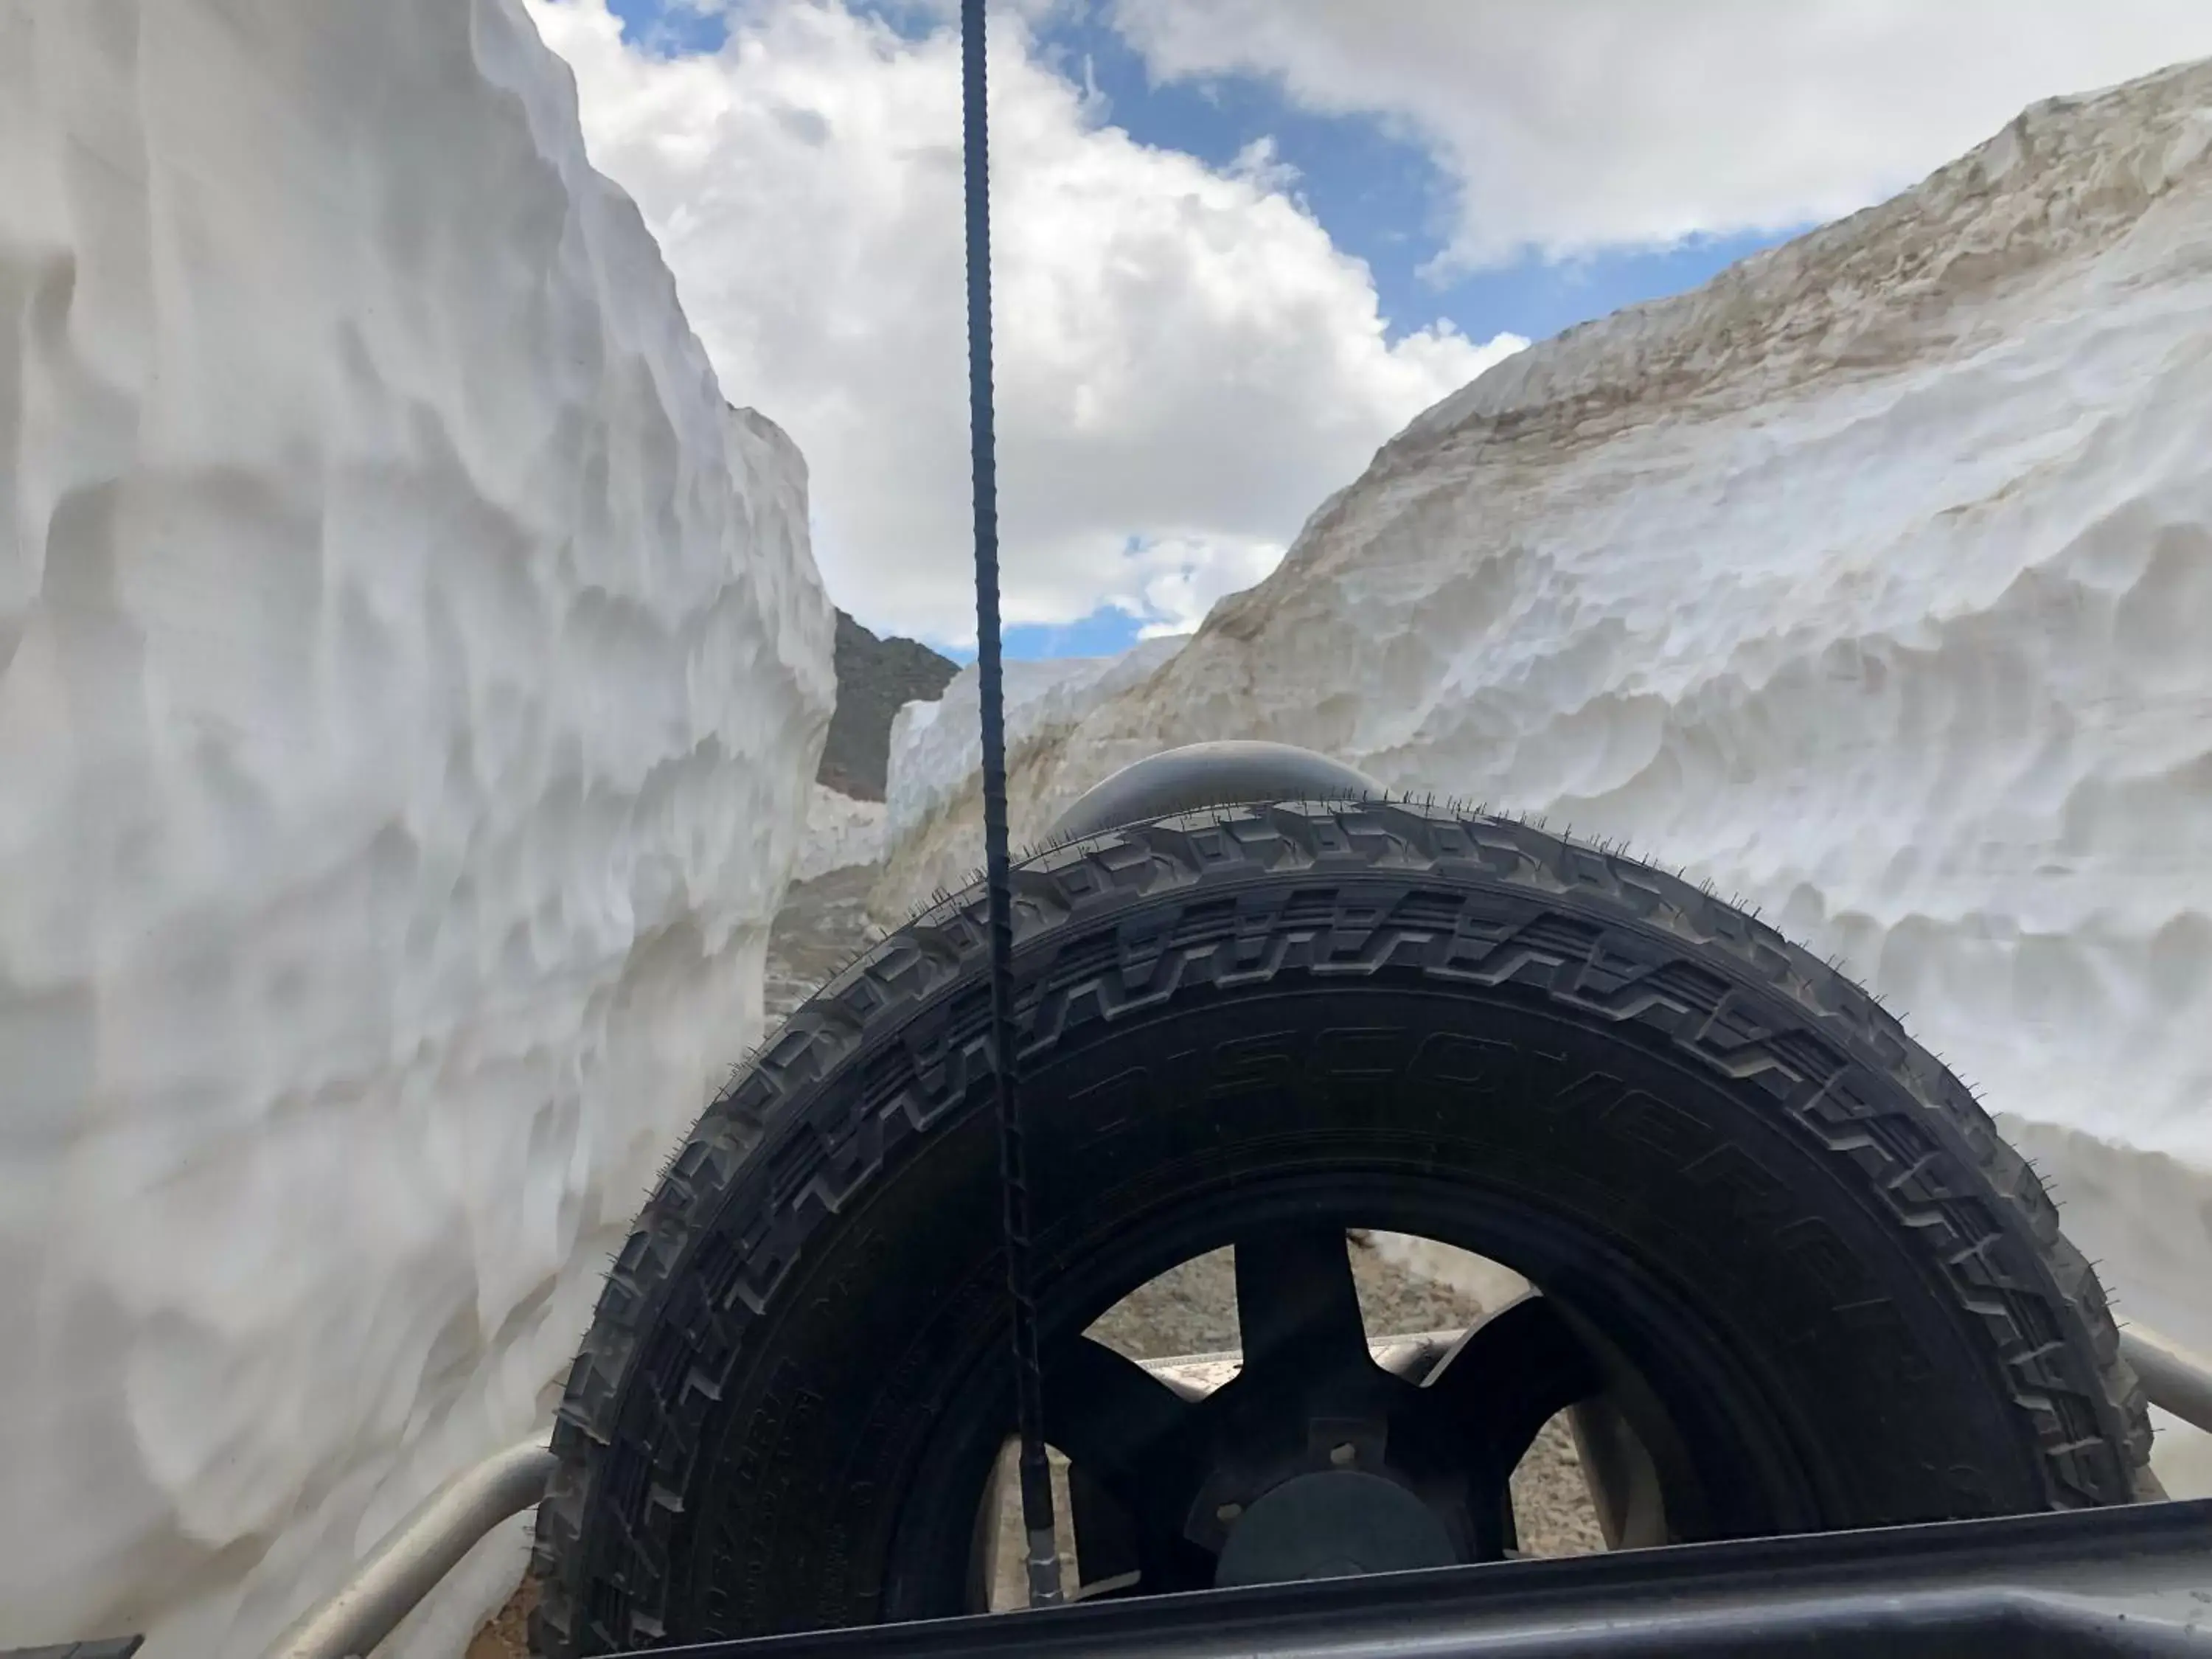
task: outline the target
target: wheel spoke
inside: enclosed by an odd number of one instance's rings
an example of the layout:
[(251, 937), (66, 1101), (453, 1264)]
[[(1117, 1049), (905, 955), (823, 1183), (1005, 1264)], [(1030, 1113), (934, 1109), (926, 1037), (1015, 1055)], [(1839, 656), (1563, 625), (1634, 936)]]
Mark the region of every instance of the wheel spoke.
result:
[(1238, 1239), (1234, 1252), (1235, 1281), (1244, 1375), (1296, 1372), (1328, 1372), (1371, 1362), (1344, 1231), (1340, 1225), (1328, 1224), (1275, 1230)]
[(1184, 1457), (1190, 1431), (1191, 1403), (1143, 1366), (1087, 1336), (1057, 1346), (1045, 1358), (1044, 1378), (1045, 1437), (1126, 1509), (1140, 1514), (1146, 1507), (1146, 1489), (1157, 1486), (1161, 1472)]
[(1140, 1530), (1127, 1510), (1082, 1465), (1072, 1463), (1068, 1474), (1071, 1513), (1079, 1580), (1079, 1593), (1087, 1597), (1135, 1588), (1143, 1580), (1144, 1551)]
[(1663, 1488), (1656, 1463), (1616, 1401), (1599, 1395), (1578, 1403), (1571, 1412), (1570, 1425), (1585, 1483), (1607, 1549), (1647, 1547), (1671, 1541)]
[(1603, 1385), (1600, 1368), (1553, 1304), (1541, 1296), (1525, 1296), (1473, 1329), (1440, 1364), (1423, 1388), (1436, 1407), (1449, 1413), (1480, 1453), (1479, 1462), (1493, 1482), (1509, 1476), (1547, 1422), (1555, 1414), (1596, 1394)]
[(1044, 1357), (1045, 1438), (1069, 1459), (1070, 1493), (1080, 1579), (1089, 1593), (1123, 1593), (1139, 1586), (1146, 1594), (1202, 1587), (1211, 1581), (1212, 1558), (1180, 1536), (1183, 1518), (1204, 1469), (1198, 1406), (1142, 1366), (1087, 1336), (1060, 1345)]

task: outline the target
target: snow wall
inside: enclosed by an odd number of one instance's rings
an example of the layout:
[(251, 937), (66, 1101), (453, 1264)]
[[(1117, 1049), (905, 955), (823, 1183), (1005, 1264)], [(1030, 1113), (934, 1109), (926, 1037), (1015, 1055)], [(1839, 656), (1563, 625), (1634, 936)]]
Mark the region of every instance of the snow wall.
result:
[[(802, 459), (768, 421), (727, 407), (639, 215), (585, 160), (570, 78), (510, 0), (0, 0), (0, 1648), (149, 1630), (148, 1659), (243, 1659), (261, 1649), (446, 1475), (539, 1427), (636, 1203), (726, 1066), (758, 1036), (763, 940), (795, 853), (832, 699), (832, 618), (808, 551)], [(520, 1571), (522, 1523), (510, 1523), (386, 1653), (452, 1656)]]
[(883, 857), (886, 808), (884, 802), (859, 799), (816, 781), (810, 788), (805, 836), (791, 878), (793, 883), (811, 880), (840, 869), (875, 864)]
[[(1018, 757), (1010, 816), (1016, 841), (1041, 836), (1062, 806), (1129, 759), (1185, 741), (1234, 737), (1286, 740), (1341, 756), (1393, 787), (1532, 812), (1710, 879), (1870, 985), (1971, 1082), (2054, 1184), (2070, 1236), (2100, 1263), (2122, 1315), (2212, 1354), (2212, 64), (2031, 108), (1992, 141), (1893, 201), (1745, 262), (1696, 292), (1628, 310), (1519, 354), (1421, 416), (1311, 519), (1275, 575), (1220, 605), (1186, 647), (1117, 689), (1086, 667), (1086, 694)], [(892, 762), (889, 864), (872, 903), (892, 917), (981, 856), (975, 761), (902, 722)], [(2166, 1433), (2158, 1466), (2178, 1487), (2212, 1491), (2203, 1438)]]

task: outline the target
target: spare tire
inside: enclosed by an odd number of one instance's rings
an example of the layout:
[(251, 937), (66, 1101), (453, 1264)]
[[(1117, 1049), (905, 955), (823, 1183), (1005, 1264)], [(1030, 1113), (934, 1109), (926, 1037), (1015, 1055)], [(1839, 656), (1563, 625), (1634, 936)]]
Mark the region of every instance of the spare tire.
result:
[[(1864, 992), (1744, 913), (1657, 869), (1513, 821), (1402, 804), (1209, 810), (1073, 843), (1016, 866), (1016, 961), (1040, 1325), (1049, 1356), (1133, 1286), (1206, 1249), (1319, 1225), (1385, 1228), (1443, 1239), (1517, 1267), (1668, 1414), (1686, 1482), (1670, 1536), (1717, 1537), (2114, 1504), (2148, 1495), (2149, 1424), (2095, 1274), (2061, 1234), (2053, 1203), (1963, 1085)], [(978, 889), (942, 903), (874, 948), (794, 1016), (704, 1114), (616, 1262), (568, 1383), (554, 1441), (560, 1467), (537, 1521), (539, 1649), (561, 1656), (971, 1609), (976, 1502), (1011, 1420), (982, 902)]]

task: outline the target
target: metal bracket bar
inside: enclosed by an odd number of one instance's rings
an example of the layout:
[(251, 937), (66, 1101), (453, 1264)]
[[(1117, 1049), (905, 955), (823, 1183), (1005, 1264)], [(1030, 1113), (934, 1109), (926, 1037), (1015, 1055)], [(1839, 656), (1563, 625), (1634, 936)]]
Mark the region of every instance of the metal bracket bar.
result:
[[(555, 1463), (544, 1444), (532, 1442), (508, 1449), (449, 1482), (389, 1534), (348, 1584), (293, 1626), (270, 1653), (269, 1659), (350, 1659), (370, 1653), (477, 1543), (501, 1522), (538, 1502)], [(2137, 1327), (2121, 1332), (2122, 1349), (2154, 1404), (2212, 1433), (2212, 1371), (2164, 1339)], [(1219, 1381), (1235, 1369), (1235, 1354), (1185, 1356), (1152, 1362), (1147, 1368), (1160, 1373), (1188, 1373), (1200, 1386)], [(1415, 1335), (1379, 1339), (1370, 1345), (1385, 1364), (1397, 1352), (1437, 1339)], [(2199, 1559), (2193, 1587), (2212, 1598), (2212, 1558)], [(2101, 1514), (2212, 1510), (2212, 1505), (2158, 1504)], [(1157, 1652), (1180, 1655), (1187, 1650), (1170, 1644)], [(2212, 1599), (2207, 1599), (2201, 1617), (2212, 1621)], [(1680, 1551), (1669, 1550), (1664, 1559), (1680, 1559)]]
[(539, 1503), (556, 1466), (548, 1447), (534, 1441), (514, 1446), (453, 1479), (425, 1501), (371, 1553), (348, 1585), (295, 1624), (270, 1651), (269, 1659), (362, 1659), (371, 1653), (467, 1554), (501, 1522)]
[(2161, 1337), (2140, 1327), (2128, 1327), (2120, 1332), (2121, 1353), (2138, 1377), (2150, 1402), (2197, 1428), (2212, 1433), (2212, 1368)]

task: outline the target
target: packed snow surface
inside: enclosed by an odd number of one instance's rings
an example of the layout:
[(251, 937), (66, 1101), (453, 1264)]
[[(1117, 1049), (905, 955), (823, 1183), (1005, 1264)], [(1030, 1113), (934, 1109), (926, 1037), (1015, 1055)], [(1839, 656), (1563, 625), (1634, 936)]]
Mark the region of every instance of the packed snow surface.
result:
[[(812, 571), (800, 457), (766, 420), (728, 410), (634, 207), (586, 165), (571, 82), (513, 0), (0, 0), (0, 1648), (150, 1629), (148, 1659), (241, 1659), (262, 1648), (445, 1475), (535, 1429), (655, 1165), (758, 1030), (763, 942), (798, 844), (831, 699), (832, 614)], [(390, 1650), (452, 1655), (519, 1568), (514, 1528)]]
[(791, 878), (795, 883), (812, 879), (836, 870), (874, 864), (882, 858), (884, 847), (885, 803), (856, 799), (818, 782), (810, 786), (805, 837)]
[[(1695, 293), (1628, 310), (1513, 357), (1420, 417), (1312, 518), (1275, 575), (1222, 604), (1184, 647), (1030, 744), (1015, 778), (1014, 836), (1034, 838), (1085, 787), (1135, 756), (1182, 742), (1235, 736), (1301, 743), (1344, 757), (1393, 786), (1532, 812), (1706, 878), (1872, 986), (1974, 1085), (2055, 1182), (2075, 1240), (2100, 1261), (2123, 1313), (2212, 1353), (2212, 64), (2028, 110), (1995, 139), (1894, 200), (1747, 261)], [(975, 855), (973, 761), (945, 742), (892, 774), (890, 870), (876, 905), (889, 913)]]

